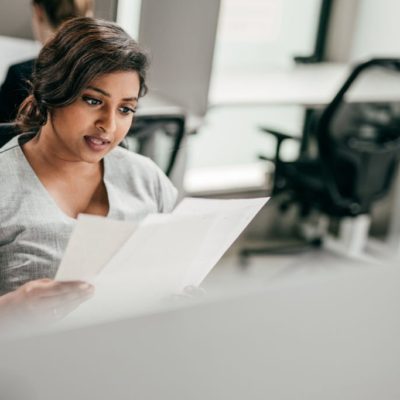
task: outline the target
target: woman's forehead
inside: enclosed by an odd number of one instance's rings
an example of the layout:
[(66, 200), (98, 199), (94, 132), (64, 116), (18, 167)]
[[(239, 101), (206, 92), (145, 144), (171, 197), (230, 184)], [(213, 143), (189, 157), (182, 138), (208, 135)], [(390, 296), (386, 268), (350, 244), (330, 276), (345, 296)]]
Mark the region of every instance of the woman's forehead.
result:
[(107, 93), (112, 94), (118, 95), (122, 97), (137, 97), (140, 87), (140, 82), (139, 75), (137, 71), (119, 71), (115, 72), (103, 74), (90, 81), (87, 88), (97, 88), (107, 92)]
[(119, 71), (107, 73), (102, 74), (93, 79), (89, 84), (105, 84), (105, 85), (109, 84), (128, 83), (134, 84), (139, 83), (139, 75), (137, 71), (132, 70), (128, 71)]

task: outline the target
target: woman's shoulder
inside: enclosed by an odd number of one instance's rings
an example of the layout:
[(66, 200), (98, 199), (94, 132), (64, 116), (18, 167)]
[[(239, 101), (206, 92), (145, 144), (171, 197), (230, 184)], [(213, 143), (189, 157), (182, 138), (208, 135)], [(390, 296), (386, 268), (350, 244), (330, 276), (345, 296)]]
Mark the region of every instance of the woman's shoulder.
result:
[(12, 137), (11, 139), (0, 148), (0, 156), (7, 156), (11, 157), (12, 155), (19, 154), (21, 148), (21, 144), (25, 143), (31, 139), (35, 136), (35, 133), (24, 133)]
[(8, 162), (13, 159), (17, 158), (20, 149), (20, 145), (18, 140), (18, 136), (16, 136), (10, 139), (10, 140), (0, 148), (0, 162), (5, 163), (3, 162)]
[(18, 206), (22, 195), (25, 191), (29, 191), (30, 178), (26, 171), (24, 164), (24, 157), (17, 137), (14, 137), (0, 149), (0, 180), (3, 184), (1, 189), (2, 195), (0, 198), (0, 216), (14, 212), (16, 207)]
[(23, 179), (26, 184), (31, 177), (27, 171), (27, 163), (21, 148), (21, 144), (30, 139), (35, 134), (22, 134), (14, 137), (8, 142), (0, 148), (0, 181), (7, 182), (2, 189), (2, 193), (8, 190), (12, 191), (14, 186), (17, 185), (21, 189), (22, 181)]

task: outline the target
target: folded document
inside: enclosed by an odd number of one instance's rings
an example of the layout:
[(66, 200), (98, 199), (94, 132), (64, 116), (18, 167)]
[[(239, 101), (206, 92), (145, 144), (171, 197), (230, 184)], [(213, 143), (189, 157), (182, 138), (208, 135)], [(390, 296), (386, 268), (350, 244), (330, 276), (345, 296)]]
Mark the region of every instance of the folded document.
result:
[(56, 280), (84, 280), (91, 281), (103, 270), (109, 274), (115, 274), (127, 272), (135, 274), (135, 280), (139, 280), (144, 286), (158, 284), (172, 291), (178, 291), (187, 286), (198, 286), (238, 236), (269, 199), (266, 198), (225, 200), (185, 198), (170, 214), (150, 214), (138, 225), (130, 222), (113, 220), (96, 216), (80, 215), (70, 240), (56, 276)]

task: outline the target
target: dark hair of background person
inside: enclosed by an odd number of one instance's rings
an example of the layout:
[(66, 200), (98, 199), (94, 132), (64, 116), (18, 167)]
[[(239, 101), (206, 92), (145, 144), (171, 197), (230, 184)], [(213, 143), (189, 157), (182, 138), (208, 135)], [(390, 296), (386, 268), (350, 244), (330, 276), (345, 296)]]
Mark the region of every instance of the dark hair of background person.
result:
[(44, 10), (50, 23), (54, 29), (58, 28), (62, 23), (69, 19), (82, 16), (87, 16), (93, 9), (93, 0), (32, 0), (33, 4), (40, 5)]
[(21, 105), (17, 118), (17, 123), (22, 132), (39, 130), (46, 122), (49, 114), (53, 109), (62, 107), (73, 103), (90, 82), (104, 74), (123, 71), (135, 71), (139, 74), (140, 86), (139, 96), (143, 96), (147, 91), (145, 81), (148, 64), (147, 56), (133, 39), (118, 25), (103, 20), (85, 17), (68, 20), (60, 28), (55, 36), (44, 46), (39, 54), (32, 80), (32, 92)]

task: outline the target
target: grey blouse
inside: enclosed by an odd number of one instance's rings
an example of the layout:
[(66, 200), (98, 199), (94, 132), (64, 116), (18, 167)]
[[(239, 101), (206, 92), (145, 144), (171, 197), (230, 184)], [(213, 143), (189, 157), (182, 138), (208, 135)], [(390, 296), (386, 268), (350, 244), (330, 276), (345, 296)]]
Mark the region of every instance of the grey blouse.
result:
[[(54, 277), (66, 247), (76, 220), (68, 216), (61, 210), (37, 177), (21, 150), (21, 144), (31, 139), (34, 135), (29, 134), (16, 137), (0, 149), (0, 182), (1, 186), (0, 207), (0, 295), (13, 290), (30, 280)], [(148, 213), (167, 212), (173, 210), (178, 193), (166, 176), (150, 159), (118, 147), (104, 157), (104, 179), (109, 201), (109, 212), (107, 217), (118, 220), (141, 221)]]

